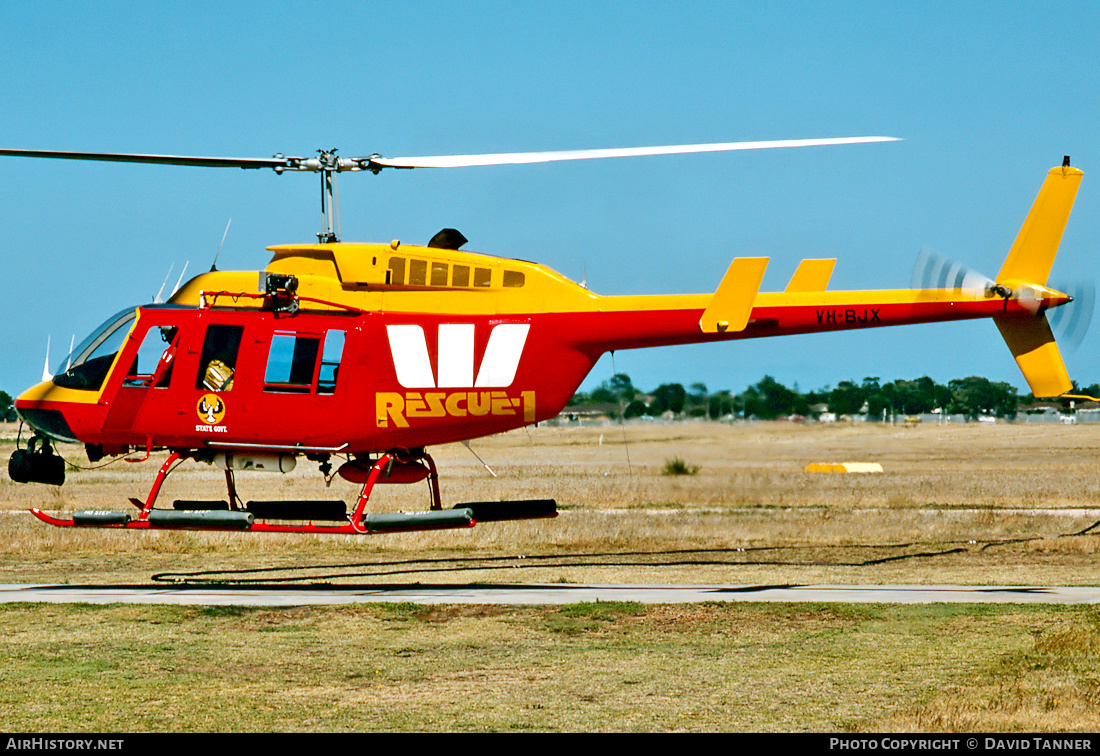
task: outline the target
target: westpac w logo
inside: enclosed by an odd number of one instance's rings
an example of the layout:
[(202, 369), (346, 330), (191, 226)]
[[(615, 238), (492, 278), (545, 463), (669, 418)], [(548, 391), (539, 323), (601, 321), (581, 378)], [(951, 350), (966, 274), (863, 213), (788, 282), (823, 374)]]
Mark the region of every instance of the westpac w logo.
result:
[(440, 324), (438, 328), (437, 372), (433, 373), (423, 328), (419, 325), (387, 325), (387, 334), (398, 381), (404, 388), (503, 388), (513, 384), (529, 330), (530, 324), (500, 324), (493, 327), (475, 379), (475, 324)]
[(514, 382), (530, 326), (526, 324), (500, 324), (493, 327), (475, 377), (475, 324), (440, 324), (438, 328), (437, 365), (433, 371), (424, 331), (420, 325), (387, 325), (387, 335), (398, 381), (403, 388), (419, 390), (399, 392), (380, 391), (375, 394), (377, 427), (409, 428), (411, 422), (453, 422), (455, 418), (486, 418), (498, 423), (521, 425), (535, 422), (537, 417), (535, 390), (521, 391), (518, 396), (504, 390)]

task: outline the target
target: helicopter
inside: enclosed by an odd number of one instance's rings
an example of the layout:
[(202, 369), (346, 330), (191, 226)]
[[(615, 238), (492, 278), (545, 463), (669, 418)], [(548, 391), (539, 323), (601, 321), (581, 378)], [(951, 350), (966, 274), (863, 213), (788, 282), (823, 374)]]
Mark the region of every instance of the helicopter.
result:
[[(9, 475), (15, 482), (63, 485), (66, 464), (53, 447), (58, 443), (83, 444), (89, 460), (147, 460), (154, 452), (169, 451), (144, 499), (129, 499), (137, 511), (77, 510), (67, 517), (31, 509), (42, 522), (61, 527), (357, 534), (471, 527), (478, 522), (555, 517), (554, 499), (461, 503), (445, 510), (429, 447), (501, 433), (557, 417), (603, 353), (621, 350), (981, 318), (993, 319), (1036, 398), (1064, 395), (1073, 388), (1045, 313), (1074, 299), (1046, 285), (1083, 173), (1068, 162), (1051, 169), (997, 276), (990, 280), (958, 267), (942, 267), (934, 286), (899, 290), (829, 291), (835, 259), (802, 259), (783, 291), (760, 292), (767, 257), (736, 257), (713, 293), (685, 295), (602, 296), (539, 263), (463, 251), (465, 236), (445, 227), (426, 244), (340, 242), (336, 186), (338, 173), (515, 164), (587, 159), (886, 142), (893, 137), (845, 137), (580, 151), (399, 158), (338, 156), (335, 150), (319, 150), (316, 157), (228, 158), (0, 149), (1, 156), (317, 172), (321, 176), (323, 229), (316, 242), (268, 247), (272, 261), (262, 271), (209, 271), (181, 284), (167, 302), (130, 307), (109, 318), (71, 351), (64, 370), (18, 395), (14, 408), (34, 436), (9, 458)], [(238, 471), (290, 472), (301, 458), (316, 464), (328, 483), (336, 475), (360, 487), (351, 510), (343, 500), (242, 501), (235, 482)], [(227, 498), (155, 506), (167, 476), (187, 459), (224, 470)], [(426, 511), (371, 514), (367, 503), (376, 484), (427, 483), (431, 503)]]

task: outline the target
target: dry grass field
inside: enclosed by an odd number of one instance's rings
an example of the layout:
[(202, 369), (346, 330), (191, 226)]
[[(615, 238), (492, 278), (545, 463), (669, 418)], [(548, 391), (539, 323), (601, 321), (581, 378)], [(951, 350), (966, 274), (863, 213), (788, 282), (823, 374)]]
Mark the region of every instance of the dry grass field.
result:
[[(474, 442), (474, 449), (497, 474), (495, 478), (460, 444), (435, 450), (445, 506), (467, 501), (554, 497), (562, 514), (553, 520), (482, 524), (470, 530), (358, 537), (93, 531), (49, 528), (24, 513), (32, 506), (65, 513), (74, 509), (128, 509), (127, 496), (144, 497), (161, 458), (70, 473), (63, 489), (0, 481), (0, 582), (91, 580), (144, 582), (157, 573), (286, 567), (287, 571), (259, 573), (265, 577), (362, 581), (388, 574), (419, 581), (740, 583), (909, 582), (1095, 584), (1099, 533), (1087, 529), (1100, 519), (1100, 426), (986, 425), (913, 426), (679, 423), (577, 428), (538, 427)], [(291, 475), (239, 474), (241, 498), (355, 498), (357, 488), (337, 478), (328, 490), (313, 465), (303, 460)], [(178, 498), (224, 498), (224, 475), (212, 467), (188, 462), (169, 478), (161, 495), (161, 507)], [(426, 508), (426, 485), (378, 487), (370, 505), (375, 512)], [(808, 474), (802, 468), (812, 462), (870, 461), (882, 463), (885, 473), (864, 475)], [(662, 475), (666, 462), (676, 457), (699, 469), (695, 475)], [(13, 441), (0, 442), (0, 459), (8, 458)]]
[[(276, 608), (0, 605), (0, 719), (8, 731), (524, 731), (736, 731), (1093, 731), (1100, 727), (1100, 614), (1095, 607), (762, 605), (717, 603), (689, 606), (585, 604), (562, 607), (423, 607), (403, 604), (281, 609)], [(1100, 508), (1100, 426), (881, 426), (683, 423), (579, 428), (535, 428), (475, 442), (474, 449), (498, 473), (495, 479), (461, 446), (436, 449), (446, 507), (461, 501), (555, 497), (563, 511), (555, 520), (483, 524), (469, 530), (363, 537), (93, 531), (49, 528), (24, 513), (31, 506), (64, 512), (79, 508), (125, 509), (127, 496), (143, 497), (160, 459), (71, 473), (63, 490), (0, 481), (0, 582), (145, 583), (156, 580), (366, 583), (416, 582), (861, 583), (1095, 584)], [(337, 480), (329, 490), (305, 462), (293, 474), (238, 476), (245, 499), (355, 497), (355, 487)], [(170, 478), (160, 499), (224, 497), (221, 472), (189, 462)], [(371, 503), (375, 512), (426, 507), (425, 486), (380, 488)], [(807, 463), (879, 461), (886, 472), (873, 475), (806, 474)], [(664, 476), (665, 463), (678, 457), (696, 474)], [(10, 432), (0, 444), (2, 459), (15, 447)]]

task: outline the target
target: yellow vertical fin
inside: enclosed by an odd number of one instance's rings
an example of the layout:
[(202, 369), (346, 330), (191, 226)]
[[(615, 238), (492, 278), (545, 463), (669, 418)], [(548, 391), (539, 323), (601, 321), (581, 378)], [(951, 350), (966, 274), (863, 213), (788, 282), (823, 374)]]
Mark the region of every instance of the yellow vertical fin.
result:
[(1040, 315), (1036, 318), (993, 319), (1009, 347), (1034, 396), (1038, 398), (1058, 396), (1072, 389), (1072, 384), (1045, 315)]
[(826, 289), (836, 262), (836, 258), (831, 259), (805, 259), (801, 261), (785, 290), (786, 293), (803, 292), (820, 292)]
[(1019, 282), (1042, 285), (1046, 283), (1079, 187), (1083, 172), (1068, 165), (1051, 169), (999, 273), (996, 279), (998, 283)]
[(737, 258), (732, 261), (720, 284), (700, 320), (700, 328), (704, 333), (737, 332), (742, 330), (746, 327), (768, 263), (769, 258)]

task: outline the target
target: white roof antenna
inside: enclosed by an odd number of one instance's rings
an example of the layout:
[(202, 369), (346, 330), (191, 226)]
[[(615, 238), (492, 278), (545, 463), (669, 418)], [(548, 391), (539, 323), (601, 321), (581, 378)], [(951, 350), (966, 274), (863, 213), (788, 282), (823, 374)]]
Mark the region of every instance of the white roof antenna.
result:
[(163, 302), (162, 295), (168, 280), (174, 268), (174, 262), (170, 267), (162, 284), (162, 285), (153, 300), (153, 304), (162, 304)]
[(42, 382), (47, 382), (53, 379), (53, 375), (50, 371), (49, 357), (50, 349), (50, 336), (48, 335), (45, 361), (42, 376)]
[(188, 266), (189, 266), (189, 261), (186, 261), (184, 266), (179, 277), (175, 286), (171, 293), (169, 299), (171, 299), (178, 291), (181, 285)]
[(228, 222), (221, 241), (218, 251), (212, 264), (209, 272), (216, 272), (216, 263), (221, 251), (228, 232), (232, 219), (230, 218)]

